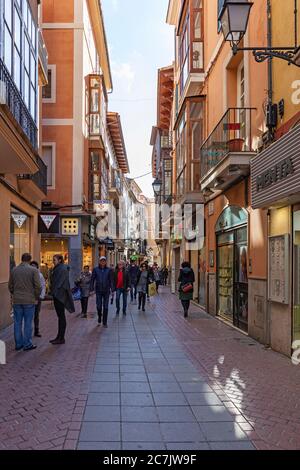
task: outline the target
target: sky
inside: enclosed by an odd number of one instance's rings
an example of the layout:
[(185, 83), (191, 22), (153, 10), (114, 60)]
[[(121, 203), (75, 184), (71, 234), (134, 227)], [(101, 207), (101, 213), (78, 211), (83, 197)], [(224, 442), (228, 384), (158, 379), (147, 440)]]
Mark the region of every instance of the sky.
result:
[[(174, 29), (165, 23), (168, 4), (168, 0), (102, 0), (102, 4), (113, 79), (113, 92), (109, 97), (109, 110), (120, 113), (130, 169), (130, 177), (138, 177), (151, 171), (151, 164), (152, 148), (150, 144), (151, 131), (157, 120), (157, 69), (172, 64), (174, 53)], [(146, 177), (136, 179), (138, 183), (146, 196), (153, 196), (152, 184), (153, 179), (151, 174)]]

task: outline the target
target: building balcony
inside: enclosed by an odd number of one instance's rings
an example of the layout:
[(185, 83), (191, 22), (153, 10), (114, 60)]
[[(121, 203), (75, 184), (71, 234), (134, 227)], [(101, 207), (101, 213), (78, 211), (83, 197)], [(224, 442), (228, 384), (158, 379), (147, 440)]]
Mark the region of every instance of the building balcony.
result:
[(3, 61), (0, 58), (0, 146), (1, 150), (0, 155), (0, 171), (3, 175), (6, 173), (11, 174), (28, 173), (33, 174), (38, 171), (38, 166), (36, 162), (37, 144), (37, 127)]
[(48, 53), (41, 30), (39, 30), (38, 36), (39, 68), (39, 74), (40, 86), (44, 86), (48, 84)]
[(118, 200), (121, 195), (122, 195), (123, 189), (122, 179), (118, 170), (112, 169), (110, 177), (110, 179), (109, 194), (112, 200)]
[(34, 201), (38, 201), (44, 199), (47, 194), (47, 167), (41, 158), (37, 156), (36, 159), (39, 169), (35, 174), (26, 174), (18, 175), (18, 181), (19, 187), (21, 194), (30, 199)]
[(201, 190), (221, 191), (226, 189), (250, 173), (250, 160), (255, 154), (252, 145), (252, 136), (251, 132), (252, 126), (252, 118), (255, 108), (229, 108), (210, 135), (201, 147)]

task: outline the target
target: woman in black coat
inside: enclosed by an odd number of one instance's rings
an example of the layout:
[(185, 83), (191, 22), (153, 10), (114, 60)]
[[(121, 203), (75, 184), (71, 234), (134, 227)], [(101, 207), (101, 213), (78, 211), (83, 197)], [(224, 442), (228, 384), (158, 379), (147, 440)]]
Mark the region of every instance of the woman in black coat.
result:
[(71, 313), (75, 313), (75, 309), (70, 286), (69, 277), (69, 268), (65, 265), (63, 256), (59, 255), (55, 255), (53, 259), (54, 267), (51, 274), (50, 281), (50, 288), (54, 303), (54, 305), (58, 319), (58, 333), (56, 339), (49, 341), (54, 345), (64, 344), (65, 342), (66, 321), (65, 310), (66, 309)]
[(178, 282), (180, 282), (179, 293), (179, 297), (181, 301), (184, 311), (184, 317), (187, 318), (190, 305), (190, 301), (193, 299), (193, 295), (195, 278), (194, 272), (188, 262), (184, 262), (180, 271)]

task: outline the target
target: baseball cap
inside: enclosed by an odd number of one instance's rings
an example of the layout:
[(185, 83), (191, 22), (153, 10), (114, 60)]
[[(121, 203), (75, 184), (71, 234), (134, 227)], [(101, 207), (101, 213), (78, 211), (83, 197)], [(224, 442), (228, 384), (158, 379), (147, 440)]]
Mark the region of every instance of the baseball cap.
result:
[(107, 259), (107, 258), (103, 256), (101, 258), (100, 256), (100, 261), (104, 260), (105, 262)]

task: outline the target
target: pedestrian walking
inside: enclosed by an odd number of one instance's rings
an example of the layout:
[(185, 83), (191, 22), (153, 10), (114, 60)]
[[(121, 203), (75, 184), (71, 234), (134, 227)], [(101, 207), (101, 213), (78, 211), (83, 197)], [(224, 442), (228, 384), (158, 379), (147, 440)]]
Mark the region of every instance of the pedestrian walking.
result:
[(54, 305), (58, 320), (58, 332), (56, 338), (49, 342), (55, 345), (65, 344), (66, 320), (65, 309), (71, 313), (75, 313), (74, 301), (73, 301), (69, 278), (69, 270), (68, 266), (64, 264), (64, 257), (61, 255), (55, 255), (53, 258), (54, 267), (50, 276), (50, 291), (53, 298)]
[(121, 296), (123, 299), (123, 315), (126, 316), (127, 305), (127, 301), (128, 293), (130, 289), (130, 278), (128, 270), (126, 270), (125, 263), (124, 261), (119, 261), (116, 269), (114, 275), (114, 290), (116, 293), (116, 314), (119, 315), (120, 311), (120, 302)]
[(147, 287), (147, 301), (150, 302), (149, 288), (149, 284), (153, 282), (154, 282), (154, 275), (153, 268), (150, 266), (148, 261), (146, 261), (143, 263), (147, 266), (146, 267), (148, 273), (148, 277), (149, 281)]
[(92, 274), (88, 265), (86, 265), (83, 270), (76, 284), (80, 288), (81, 292), (81, 306), (82, 310), (81, 315), (82, 318), (87, 318), (87, 314), (89, 298), (91, 290), (90, 291), (91, 284)]
[(46, 281), (41, 271), (40, 270), (39, 264), (37, 261), (33, 261), (29, 264), (38, 270), (42, 290), (39, 299), (36, 304), (35, 306), (34, 321), (34, 336), (37, 337), (41, 337), (40, 331), (39, 328), (39, 316), (41, 309), (42, 300), (44, 300), (46, 295)]
[(145, 312), (146, 299), (149, 282), (149, 272), (145, 263), (143, 263), (140, 270), (139, 270), (137, 282), (138, 302), (138, 310), (141, 310), (141, 307), (143, 312)]
[(90, 288), (91, 292), (95, 287), (96, 295), (96, 301), (98, 317), (98, 325), (101, 325), (103, 318), (103, 327), (107, 328), (108, 313), (109, 305), (109, 298), (111, 293), (113, 289), (113, 284), (112, 273), (111, 269), (107, 267), (107, 260), (105, 256), (101, 257), (99, 262), (99, 266), (94, 269), (92, 274)]
[(131, 260), (131, 263), (128, 270), (130, 278), (130, 288), (131, 302), (132, 302), (137, 299), (137, 283), (138, 277), (140, 270), (138, 266), (137, 265), (135, 260)]
[(184, 311), (184, 318), (188, 317), (188, 313), (190, 305), (190, 301), (193, 299), (193, 295), (195, 278), (194, 272), (191, 267), (190, 263), (186, 262), (183, 262), (181, 268), (179, 277), (178, 282), (180, 282), (179, 293), (179, 297), (181, 301)]
[(32, 258), (29, 253), (22, 254), (21, 264), (13, 269), (10, 276), (8, 287), (12, 297), (14, 320), (15, 349), (18, 351), (22, 350), (26, 351), (35, 350), (37, 346), (32, 343), (32, 338), (33, 320), (35, 311), (36, 303), (39, 299), (42, 292), (42, 288), (39, 273), (37, 269), (30, 265)]
[(158, 265), (156, 263), (153, 267), (153, 274), (154, 280), (156, 284), (156, 288), (157, 294), (161, 281), (161, 277)]
[(164, 286), (167, 286), (169, 272), (167, 267), (165, 266), (162, 271), (163, 283)]

